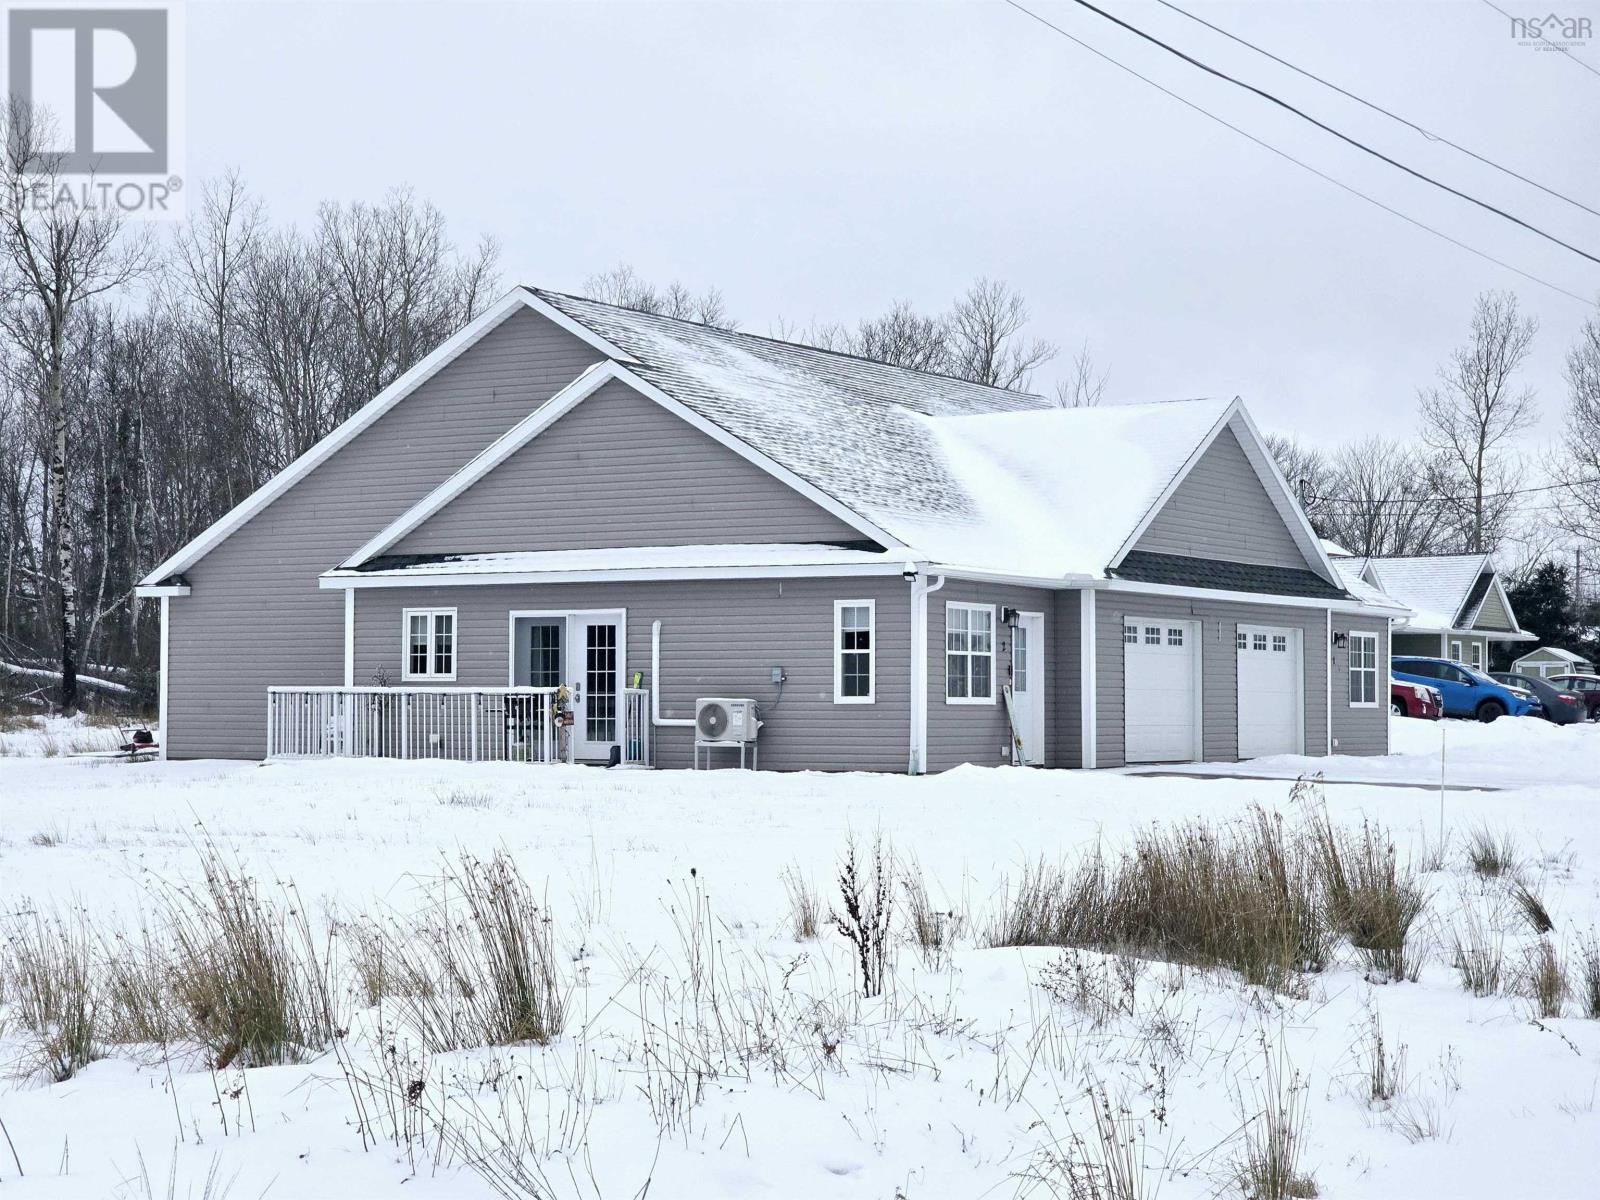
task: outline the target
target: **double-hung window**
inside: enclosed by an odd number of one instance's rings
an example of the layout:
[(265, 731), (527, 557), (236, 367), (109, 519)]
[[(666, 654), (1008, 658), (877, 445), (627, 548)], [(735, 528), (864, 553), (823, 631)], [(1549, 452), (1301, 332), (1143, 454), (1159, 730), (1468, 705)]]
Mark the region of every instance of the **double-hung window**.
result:
[(1353, 633), (1349, 634), (1349, 702), (1351, 707), (1376, 707), (1378, 703), (1378, 635), (1370, 633)]
[(874, 704), (875, 666), (875, 602), (871, 600), (835, 601), (834, 612), (834, 700), (836, 704)]
[(995, 609), (990, 605), (947, 603), (946, 608), (946, 703), (993, 703), (995, 698), (994, 651), (995, 641)]
[(450, 681), (455, 679), (456, 637), (456, 609), (404, 609), (405, 635), (403, 678), (407, 680), (427, 680)]

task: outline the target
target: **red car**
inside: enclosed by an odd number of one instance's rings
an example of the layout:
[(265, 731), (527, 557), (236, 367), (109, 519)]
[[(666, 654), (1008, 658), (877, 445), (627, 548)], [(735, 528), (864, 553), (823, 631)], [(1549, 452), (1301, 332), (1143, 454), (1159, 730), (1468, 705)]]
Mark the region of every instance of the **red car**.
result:
[(1547, 682), (1564, 691), (1574, 693), (1581, 697), (1585, 703), (1589, 721), (1600, 719), (1600, 676), (1572, 673), (1551, 676), (1547, 678)]
[(1422, 684), (1398, 680), (1391, 680), (1391, 712), (1396, 715), (1438, 720), (1443, 717), (1443, 706), (1441, 694), (1435, 689)]

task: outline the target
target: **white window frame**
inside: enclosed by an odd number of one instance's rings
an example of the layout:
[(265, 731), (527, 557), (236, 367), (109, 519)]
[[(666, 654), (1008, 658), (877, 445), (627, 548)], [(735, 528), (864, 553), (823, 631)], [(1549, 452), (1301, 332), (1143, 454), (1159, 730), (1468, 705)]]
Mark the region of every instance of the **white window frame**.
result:
[[(877, 641), (875, 619), (875, 601), (871, 599), (835, 600), (834, 605), (833, 637), (834, 685), (833, 703), (841, 705), (862, 705), (875, 703)], [(868, 647), (866, 651), (868, 674), (868, 693), (864, 696), (846, 696), (843, 692), (843, 661), (844, 655), (842, 618), (845, 609), (865, 608), (867, 612)], [(862, 652), (853, 650), (848, 653), (856, 654)]]
[[(1347, 672), (1347, 683), (1346, 694), (1348, 699), (1350, 692), (1350, 684), (1358, 673), (1365, 675), (1370, 672), (1373, 682), (1373, 698), (1372, 702), (1348, 700), (1348, 707), (1353, 708), (1376, 708), (1380, 707), (1379, 684), (1379, 661), (1380, 639), (1378, 633), (1351, 631), (1348, 635)], [(1356, 647), (1358, 642), (1369, 642), (1372, 648), (1372, 666), (1357, 668), (1356, 663)]]
[(1461, 640), (1454, 639), (1449, 642), (1449, 661), (1464, 663), (1463, 644)]
[[(996, 668), (998, 661), (998, 616), (996, 605), (952, 601), (946, 603), (945, 635), (943, 647), (946, 689), (945, 704), (950, 705), (994, 705), (997, 700)], [(990, 646), (986, 655), (976, 655), (970, 650), (952, 652), (949, 648), (950, 614), (956, 610), (987, 613), (990, 625)], [(971, 658), (976, 657), (986, 657), (990, 660), (988, 695), (956, 697), (950, 695), (949, 657), (953, 653), (964, 655), (968, 659), (967, 668), (969, 687), (971, 679)], [(968, 632), (970, 648), (970, 618)]]
[(1484, 670), (1483, 657), (1484, 642), (1474, 639), (1468, 643), (1469, 649), (1469, 666), (1478, 671)]
[[(402, 681), (454, 682), (457, 676), (460, 648), (460, 625), (457, 608), (430, 607), (426, 608), (406, 608), (402, 610)], [(411, 671), (411, 622), (416, 615), (428, 618), (428, 669), (421, 674)], [(451, 621), (451, 669), (447, 674), (434, 671), (436, 656), (437, 619), (447, 615)]]

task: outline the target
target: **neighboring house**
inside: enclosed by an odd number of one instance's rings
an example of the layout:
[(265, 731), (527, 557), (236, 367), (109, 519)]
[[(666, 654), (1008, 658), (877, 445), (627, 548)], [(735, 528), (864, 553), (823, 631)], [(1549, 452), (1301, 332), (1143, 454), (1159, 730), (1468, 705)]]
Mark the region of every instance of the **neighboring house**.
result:
[(921, 771), (1012, 760), (1061, 767), (1387, 750), (1389, 622), (1405, 610), (1330, 563), (1239, 401), (1209, 400), (1065, 410), (1032, 396), (521, 287), (470, 324), (283, 472), (146, 577), (139, 594), (162, 598), (162, 740), (170, 757), (314, 753), (547, 759), (556, 743), (546, 717), (555, 688), (568, 688), (571, 757), (687, 767), (695, 754), (697, 698), (751, 698), (760, 705), (762, 768)]
[(1358, 576), (1413, 612), (1410, 617), (1396, 623), (1393, 634), (1393, 654), (1448, 658), (1483, 671), (1488, 671), (1490, 642), (1519, 643), (1537, 640), (1521, 629), (1491, 557), (1485, 554), (1394, 557), (1360, 557), (1335, 560), (1342, 569)]
[(1566, 674), (1595, 674), (1595, 666), (1591, 661), (1575, 653), (1555, 647), (1541, 647), (1515, 660), (1512, 664), (1512, 670), (1518, 673), (1536, 676), (1541, 678)]

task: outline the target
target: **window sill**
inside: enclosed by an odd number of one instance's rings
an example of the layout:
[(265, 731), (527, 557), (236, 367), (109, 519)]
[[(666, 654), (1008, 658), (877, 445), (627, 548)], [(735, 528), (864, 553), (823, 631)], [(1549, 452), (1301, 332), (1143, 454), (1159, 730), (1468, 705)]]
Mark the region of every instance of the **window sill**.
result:
[(452, 683), (456, 681), (456, 675), (452, 673), (447, 675), (418, 675), (402, 674), (402, 682), (423, 684)]
[(875, 703), (875, 697), (871, 696), (863, 697), (843, 697), (836, 695), (833, 699), (833, 704), (844, 706), (858, 706), (871, 705)]
[(993, 706), (997, 703), (995, 697), (952, 697), (946, 696), (945, 704), (951, 706)]

